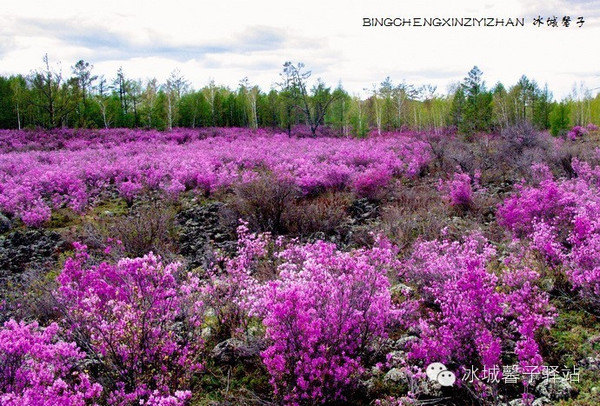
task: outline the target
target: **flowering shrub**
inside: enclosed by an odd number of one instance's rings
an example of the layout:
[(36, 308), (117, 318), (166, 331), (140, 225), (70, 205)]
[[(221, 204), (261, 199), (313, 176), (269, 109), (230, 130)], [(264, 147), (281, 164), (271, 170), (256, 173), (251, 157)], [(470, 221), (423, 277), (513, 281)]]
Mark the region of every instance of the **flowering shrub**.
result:
[(473, 190), (471, 186), (471, 177), (466, 173), (454, 173), (451, 180), (444, 182), (440, 180), (439, 188), (440, 192), (444, 193), (446, 199), (452, 207), (467, 208), (473, 206)]
[(548, 260), (563, 267), (572, 286), (579, 290), (580, 294), (598, 307), (600, 303), (597, 298), (600, 288), (600, 260), (598, 253), (600, 234), (600, 192), (597, 188), (600, 184), (600, 169), (574, 159), (572, 164), (578, 177), (571, 179), (555, 180), (549, 175), (537, 185), (521, 185), (515, 194), (505, 200), (498, 210), (499, 222), (518, 236), (528, 239), (534, 248)]
[(498, 221), (501, 225), (513, 232), (518, 237), (529, 235), (533, 232), (535, 222), (542, 221), (549, 225), (561, 228), (568, 228), (570, 224), (570, 216), (575, 212), (579, 199), (577, 191), (570, 187), (565, 187), (554, 180), (548, 170), (537, 186), (528, 186), (524, 184), (515, 185), (516, 193), (506, 199), (498, 209), (497, 213)]
[(572, 140), (574, 140), (588, 134), (588, 130), (584, 127), (578, 125), (578, 126), (573, 127), (567, 134), (568, 138)]
[(125, 181), (119, 185), (119, 191), (122, 197), (129, 203), (131, 203), (136, 195), (137, 195), (143, 190), (143, 185), (141, 184), (129, 181)]
[(571, 265), (567, 272), (570, 279), (574, 287), (580, 289), (581, 293), (585, 298), (590, 299), (595, 306), (600, 308), (600, 236), (598, 224), (595, 224), (595, 232), (583, 241), (575, 245), (569, 257)]
[(370, 199), (376, 198), (378, 192), (387, 185), (388, 185), (392, 177), (390, 172), (385, 168), (373, 168), (357, 175), (354, 181), (354, 188), (358, 197), (366, 197)]
[[(521, 366), (541, 366), (542, 360), (534, 335), (541, 327), (550, 327), (554, 316), (546, 294), (536, 287), (537, 273), (525, 268), (507, 269), (500, 277), (490, 272), (485, 268), (495, 255), (495, 250), (482, 236), (475, 234), (466, 238), (463, 243), (437, 240), (418, 243), (411, 258), (405, 264), (402, 277), (417, 289), (420, 299), (412, 299), (426, 306), (417, 325), (420, 331), (420, 338), (412, 347), (409, 357), (423, 360), (425, 365), (434, 362), (457, 365), (459, 373), (463, 373), (473, 366), (480, 370), (501, 367), (503, 362), (503, 351), (514, 341), (514, 351)], [(478, 380), (475, 389), (483, 395), (490, 389)]]
[(38, 227), (50, 219), (51, 215), (51, 209), (41, 200), (43, 199), (37, 198), (28, 208), (24, 209), (21, 213), (21, 218), (24, 223), (28, 226), (33, 227)]
[(99, 384), (90, 382), (89, 376), (76, 366), (86, 356), (75, 344), (59, 340), (60, 329), (56, 322), (42, 330), (35, 321), (29, 324), (9, 320), (0, 329), (0, 403), (7, 406), (14, 405), (85, 405), (90, 401), (98, 398), (103, 389)]
[(267, 254), (267, 246), (271, 243), (269, 233), (261, 234), (250, 233), (246, 223), (242, 223), (237, 229), (238, 241), (237, 255), (232, 258), (221, 258), (223, 269), (216, 268), (209, 271), (209, 277), (201, 288), (206, 304), (214, 311), (217, 321), (217, 337), (225, 339), (239, 334), (247, 327), (248, 317), (247, 307), (241, 299), (246, 291), (252, 290), (257, 284), (256, 278), (258, 261)]
[(85, 265), (88, 258), (85, 246), (77, 244), (77, 255), (66, 261), (63, 271), (57, 278), (59, 285), (56, 296), (65, 314), (64, 321), (73, 336), (98, 364), (100, 378), (106, 382), (109, 403), (123, 405), (140, 401), (171, 404), (180, 404), (190, 396), (190, 392), (184, 390), (189, 383), (190, 375), (203, 366), (196, 359), (202, 347), (199, 330), (203, 321), (203, 304), (197, 299), (199, 279), (188, 275), (181, 283), (176, 280), (179, 264), (163, 265), (157, 257), (150, 253), (142, 258), (122, 259), (114, 265), (105, 262), (89, 267)]
[(254, 315), (262, 317), (270, 345), (261, 355), (270, 375), (275, 394), (286, 404), (311, 404), (344, 399), (366, 364), (370, 346), (376, 345), (378, 339), (385, 337), (387, 328), (403, 314), (392, 303), (389, 290), (388, 269), (396, 267), (395, 251), (387, 241), (379, 239), (374, 248), (345, 252), (337, 251), (334, 244), (318, 242), (304, 246), (292, 245), (277, 255), (282, 262), (278, 268), (279, 275), (277, 279), (263, 284), (250, 291), (246, 300)]
[[(135, 141), (184, 144), (190, 142), (215, 136), (215, 133), (224, 132), (229, 136), (235, 135), (236, 128), (229, 132), (227, 130), (211, 128), (198, 128), (194, 129), (184, 128), (178, 128), (171, 131), (162, 132), (155, 130), (134, 130), (123, 128), (88, 130), (78, 130), (66, 129), (38, 130), (27, 130), (23, 131), (11, 130), (0, 130), (0, 153), (10, 152), (43, 151), (65, 150), (76, 151), (91, 147), (100, 148), (108, 148)], [(265, 129), (254, 130), (254, 134), (266, 135)]]

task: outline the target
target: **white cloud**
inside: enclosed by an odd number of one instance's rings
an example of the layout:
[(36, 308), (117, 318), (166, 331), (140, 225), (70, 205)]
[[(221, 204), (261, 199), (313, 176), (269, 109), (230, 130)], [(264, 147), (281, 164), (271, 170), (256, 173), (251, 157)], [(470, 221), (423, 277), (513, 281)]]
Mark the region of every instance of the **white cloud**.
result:
[[(0, 21), (0, 74), (25, 73), (40, 66), (43, 54), (48, 53), (51, 59), (63, 61), (63, 71), (82, 58), (94, 64), (96, 72), (112, 78), (120, 65), (129, 76), (144, 78), (155, 76), (163, 81), (176, 66), (198, 88), (213, 78), (218, 83), (234, 87), (246, 75), (266, 91), (276, 80), (285, 60), (301, 61), (318, 76), (334, 87), (340, 79), (347, 90), (356, 94), (389, 76), (397, 83), (403, 80), (417, 84), (432, 83), (442, 91), (452, 82), (463, 78), (473, 65), (479, 65), (489, 86), (500, 80), (506, 85), (513, 85), (523, 73), (542, 85), (547, 82), (558, 98), (567, 96), (575, 82), (585, 81), (590, 88), (600, 87), (600, 54), (596, 51), (600, 30), (600, 1), (526, 0), (487, 1), (473, 0), (454, 1), (360, 0), (306, 0), (294, 3), (269, 0), (169, 1), (148, 1), (144, 2), (108, 0), (91, 5), (87, 2), (23, 0), (5, 5)], [(362, 27), (362, 17), (525, 17), (527, 26), (520, 28), (476, 27)], [(548, 17), (554, 15), (585, 16), (584, 27), (534, 27), (531, 22), (534, 16)]]

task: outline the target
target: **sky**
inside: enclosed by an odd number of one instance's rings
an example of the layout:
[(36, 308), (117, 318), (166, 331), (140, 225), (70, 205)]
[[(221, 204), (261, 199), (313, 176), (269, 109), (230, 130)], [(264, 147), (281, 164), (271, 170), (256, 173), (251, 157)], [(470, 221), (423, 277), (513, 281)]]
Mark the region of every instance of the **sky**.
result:
[[(349, 93), (363, 96), (389, 76), (395, 84), (436, 85), (438, 94), (444, 94), (474, 66), (478, 65), (488, 88), (500, 81), (506, 86), (514, 85), (523, 74), (543, 87), (546, 82), (557, 100), (581, 93), (582, 87), (590, 89), (593, 95), (600, 91), (600, 0), (496, 0), (420, 0), (304, 0), (297, 2), (274, 0), (155, 1), (105, 0), (101, 2), (56, 0), (3, 1), (0, 13), (0, 75), (26, 74), (43, 67), (42, 58), (47, 53), (52, 66), (67, 75), (78, 60), (82, 59), (94, 65), (94, 73), (112, 80), (120, 66), (128, 78), (148, 79), (155, 77), (162, 82), (177, 68), (196, 90), (211, 81), (234, 88), (244, 76), (267, 92), (278, 80), (284, 61), (302, 62), (312, 72), (311, 83), (319, 77), (334, 88), (339, 82)], [(364, 27), (363, 18), (410, 18), (491, 17), (495, 19), (525, 18), (525, 27)], [(544, 23), (554, 15), (561, 22), (563, 16), (572, 17), (570, 26), (549, 27)], [(533, 25), (534, 17), (543, 17), (544, 26)], [(575, 23), (578, 16), (585, 17), (581, 28)]]

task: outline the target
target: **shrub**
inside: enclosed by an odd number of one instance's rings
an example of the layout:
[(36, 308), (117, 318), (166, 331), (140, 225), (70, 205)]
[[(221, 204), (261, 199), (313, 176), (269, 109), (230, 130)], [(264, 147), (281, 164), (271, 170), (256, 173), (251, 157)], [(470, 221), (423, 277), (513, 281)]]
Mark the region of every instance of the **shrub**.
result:
[(600, 233), (599, 211), (600, 203), (600, 194), (598, 188), (600, 177), (600, 167), (592, 167), (586, 163), (574, 159), (572, 164), (577, 177), (572, 179), (554, 180), (549, 173), (536, 185), (520, 185), (516, 193), (505, 200), (498, 210), (499, 222), (516, 235), (531, 241), (532, 247), (543, 254), (546, 259), (562, 266), (573, 287), (578, 289), (583, 298), (598, 306), (597, 296), (600, 291), (600, 278), (598, 253)]
[(492, 155), (489, 163), (491, 167), (490, 171), (500, 171), (501, 176), (512, 183), (517, 181), (527, 175), (532, 164), (538, 162), (546, 162), (550, 161), (549, 157), (557, 148), (557, 140), (553, 138), (546, 132), (537, 131), (530, 123), (522, 123), (520, 124), (503, 129), (499, 137), (495, 141), (493, 146), (496, 150)]
[(264, 175), (252, 181), (238, 185), (234, 190), (235, 196), (231, 205), (238, 215), (249, 223), (250, 227), (255, 230), (271, 232), (275, 234), (285, 233), (284, 229), (283, 218), (288, 212), (297, 192), (296, 187), (289, 181), (284, 179), (280, 180), (271, 175)]
[(587, 129), (579, 125), (574, 127), (567, 133), (567, 137), (572, 140), (577, 140), (575, 139), (580, 138), (588, 133)]
[(82, 369), (80, 364), (86, 355), (73, 342), (69, 343), (59, 339), (61, 331), (56, 322), (43, 329), (38, 326), (37, 322), (28, 323), (9, 320), (0, 329), (0, 403), (7, 406), (14, 405), (85, 405), (98, 398), (103, 389), (99, 384), (90, 382), (90, 378)]
[(595, 232), (591, 234), (574, 246), (570, 255), (570, 266), (567, 272), (570, 280), (574, 287), (580, 290), (583, 297), (589, 300), (596, 308), (600, 309), (600, 236), (598, 224), (594, 224)]
[(454, 173), (451, 180), (444, 182), (440, 180), (439, 191), (443, 193), (445, 198), (449, 203), (453, 207), (464, 209), (468, 209), (473, 206), (473, 190), (471, 186), (471, 177), (465, 173)]
[[(408, 357), (423, 360), (425, 365), (432, 362), (441, 362), (447, 365), (456, 365), (459, 379), (472, 367), (482, 370), (502, 366), (505, 359), (502, 352), (514, 350), (521, 367), (542, 365), (542, 360), (539, 347), (534, 336), (541, 328), (550, 326), (554, 318), (553, 310), (549, 304), (547, 295), (536, 287), (537, 273), (525, 268), (507, 268), (501, 276), (497, 276), (486, 269), (487, 264), (492, 260), (496, 253), (483, 237), (474, 233), (462, 242), (437, 241), (423, 242), (416, 245), (412, 256), (406, 263), (400, 278), (415, 287), (420, 299), (411, 299), (424, 306), (418, 325), (420, 338), (412, 347)], [(475, 389), (482, 396), (491, 389), (480, 381), (476, 381)]]
[(246, 222), (242, 223), (237, 229), (238, 241), (237, 254), (231, 258), (220, 258), (221, 266), (216, 266), (208, 272), (208, 277), (201, 289), (206, 304), (214, 313), (216, 319), (215, 334), (218, 339), (225, 339), (236, 336), (240, 336), (248, 326), (248, 312), (241, 299), (245, 290), (251, 290), (256, 284), (257, 279), (266, 278), (273, 275), (261, 275), (260, 261), (266, 257), (271, 240), (269, 234), (262, 234), (250, 233)]
[(51, 210), (48, 205), (43, 202), (41, 198), (37, 198), (28, 208), (23, 210), (21, 214), (21, 218), (24, 223), (28, 226), (33, 227), (40, 227), (51, 218)]
[[(421, 173), (430, 161), (430, 152), (427, 144), (416, 139), (413, 134), (393, 134), (361, 140), (345, 138), (318, 137), (298, 138), (256, 130), (228, 128), (224, 129), (191, 130), (178, 129), (165, 133), (117, 129), (99, 132), (54, 130), (50, 133), (34, 132), (0, 131), (0, 149), (2, 156), (0, 163), (0, 211), (10, 215), (21, 216), (32, 208), (41, 213), (43, 222), (49, 210), (66, 206), (77, 212), (82, 212), (88, 204), (104, 193), (117, 191), (130, 205), (146, 191), (159, 190), (176, 199), (184, 189), (207, 195), (251, 181), (265, 173), (273, 174), (274, 179), (289, 179), (289, 183), (307, 195), (316, 195), (327, 189), (340, 190), (352, 187), (354, 179), (361, 179), (358, 184), (360, 193), (368, 193), (392, 177), (413, 177)], [(370, 175), (378, 175), (375, 185), (369, 185)], [(37, 227), (39, 221), (34, 218), (26, 220)], [(41, 198), (46, 206), (32, 204)]]
[(279, 275), (277, 279), (266, 283), (253, 291), (246, 299), (254, 314), (263, 317), (269, 347), (261, 354), (270, 375), (275, 394), (286, 404), (311, 404), (343, 400), (354, 386), (359, 375), (367, 365), (370, 348), (386, 335), (387, 330), (402, 314), (391, 302), (387, 272), (396, 266), (395, 251), (387, 241), (379, 239), (373, 249), (362, 249), (346, 253), (335, 250), (335, 245), (322, 242), (302, 246), (292, 245), (279, 255), (282, 262), (278, 267)]
[(118, 188), (121, 195), (127, 202), (129, 206), (133, 203), (133, 199), (142, 191), (144, 187), (142, 184), (130, 181), (127, 181), (120, 184)]
[(298, 199), (285, 214), (283, 220), (285, 229), (292, 235), (308, 236), (315, 233), (322, 233), (325, 235), (335, 235), (343, 232), (343, 228), (348, 216), (347, 211), (350, 206), (351, 200), (351, 194), (342, 192), (328, 192), (328, 193), (309, 199)]
[(96, 230), (102, 236), (101, 241), (110, 238), (121, 241), (126, 255), (134, 257), (141, 257), (150, 251), (165, 256), (176, 251), (175, 209), (171, 203), (149, 194), (146, 199), (131, 207), (128, 214), (123, 216), (108, 217), (97, 223)]
[(362, 172), (364, 173), (357, 174), (354, 180), (354, 190), (358, 197), (365, 197), (374, 200), (378, 200), (381, 198), (383, 190), (389, 183), (392, 177), (390, 171), (384, 167), (379, 168), (375, 167)]
[(66, 261), (62, 272), (57, 279), (59, 284), (55, 294), (64, 314), (64, 322), (73, 336), (80, 345), (97, 364), (99, 377), (107, 390), (109, 403), (125, 405), (133, 402), (170, 401), (177, 405), (191, 395), (185, 389), (189, 384), (191, 375), (203, 366), (196, 358), (202, 347), (200, 328), (203, 321), (203, 304), (197, 299), (199, 279), (188, 275), (180, 283), (177, 279), (179, 263), (163, 265), (159, 258), (150, 253), (142, 258), (122, 259), (116, 264), (103, 263), (87, 267), (89, 257), (84, 246), (76, 244), (77, 254)]
[(573, 213), (577, 205), (578, 199), (577, 193), (569, 187), (563, 187), (552, 178), (550, 172), (546, 171), (547, 175), (540, 180), (538, 186), (528, 186), (522, 183), (516, 186), (516, 192), (505, 200), (498, 209), (497, 214), (499, 223), (506, 228), (514, 232), (516, 236), (520, 237), (530, 234), (533, 230), (534, 221), (543, 221), (554, 226), (569, 227), (570, 220), (564, 217), (569, 213)]

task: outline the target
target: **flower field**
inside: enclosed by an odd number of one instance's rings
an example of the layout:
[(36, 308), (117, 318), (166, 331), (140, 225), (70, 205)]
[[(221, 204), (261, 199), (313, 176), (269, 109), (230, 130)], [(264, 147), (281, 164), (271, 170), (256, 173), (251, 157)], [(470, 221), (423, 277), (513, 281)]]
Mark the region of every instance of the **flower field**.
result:
[(268, 172), (278, 179), (288, 179), (306, 195), (327, 189), (353, 188), (361, 195), (367, 195), (376, 188), (385, 186), (396, 176), (414, 177), (428, 164), (430, 155), (427, 144), (401, 135), (361, 140), (337, 139), (291, 139), (284, 135), (268, 135), (261, 130), (254, 134), (247, 130), (226, 129), (217, 137), (203, 138), (189, 130), (181, 130), (164, 136), (157, 132), (129, 131), (102, 131), (98, 133), (84, 133), (82, 138), (66, 138), (59, 142), (64, 148), (55, 147), (49, 151), (40, 151), (41, 140), (31, 140), (25, 132), (12, 137), (12, 131), (5, 131), (0, 138), (13, 138), (6, 145), (0, 161), (0, 211), (18, 216), (29, 226), (39, 226), (50, 218), (52, 210), (64, 206), (82, 213), (91, 202), (106, 189), (113, 188), (124, 198), (131, 201), (144, 189), (158, 190), (175, 197), (181, 192), (192, 190), (198, 193), (206, 194), (252, 180), (261, 172)]
[[(478, 404), (483, 405), (600, 405), (600, 158), (597, 128), (589, 126), (585, 132), (576, 129), (560, 138), (521, 127), (497, 135), (479, 134), (469, 140), (452, 133), (386, 133), (365, 138), (295, 137), (257, 129), (177, 129), (167, 132), (117, 129), (109, 130), (0, 131), (0, 377), (1, 405), (342, 405)], [(442, 365), (446, 376), (431, 376), (431, 366)]]

